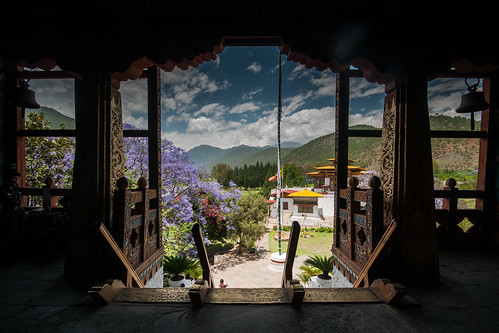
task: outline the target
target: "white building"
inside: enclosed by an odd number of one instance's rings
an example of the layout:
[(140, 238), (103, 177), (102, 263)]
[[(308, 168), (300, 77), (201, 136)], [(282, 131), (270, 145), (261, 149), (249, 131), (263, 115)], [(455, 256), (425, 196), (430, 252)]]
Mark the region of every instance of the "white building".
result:
[[(333, 192), (327, 194), (323, 194), (313, 190), (309, 190), (306, 188), (287, 188), (281, 191), (281, 208), (283, 224), (286, 225), (294, 220), (303, 221), (307, 221), (313, 224), (319, 223), (326, 220), (332, 220), (334, 213), (334, 207), (335, 193)], [(269, 205), (269, 217), (273, 218), (277, 218), (277, 191), (275, 188), (272, 192), (268, 201)]]

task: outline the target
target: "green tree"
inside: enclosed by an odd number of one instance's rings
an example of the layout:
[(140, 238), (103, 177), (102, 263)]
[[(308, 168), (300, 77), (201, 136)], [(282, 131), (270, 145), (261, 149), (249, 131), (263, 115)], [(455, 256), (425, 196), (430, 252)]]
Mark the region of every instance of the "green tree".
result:
[[(44, 187), (46, 176), (52, 176), (57, 187), (71, 187), (73, 171), (74, 149), (74, 138), (60, 137), (56, 138), (50, 137), (26, 137), (25, 141), (26, 179), (27, 187)], [(44, 118), (44, 114), (28, 113), (25, 126), (28, 130), (45, 130), (50, 129), (50, 122)], [(31, 198), (27, 205), (40, 204), (38, 201)], [(65, 129), (63, 124), (60, 129)]]
[(269, 168), (266, 174), (265, 179), (261, 187), (261, 189), (260, 191), (263, 196), (267, 197), (270, 195), (272, 188), (273, 190), (276, 186), (276, 182), (274, 181), (272, 182), (268, 180), (270, 178), (275, 175), (276, 171)]
[(211, 178), (218, 182), (220, 184), (225, 187), (229, 187), (230, 177), (230, 173), (231, 169), (229, 165), (223, 163), (219, 163), (214, 166), (213, 167), (211, 171)]
[(283, 187), (287, 187), (286, 186), (290, 187), (305, 186), (306, 182), (305, 178), (301, 173), (300, 169), (293, 164), (289, 164), (284, 167), (283, 174), (283, 179), (282, 183)]
[(241, 198), (238, 202), (239, 209), (237, 213), (230, 214), (230, 220), (234, 229), (230, 231), (229, 236), (234, 241), (238, 242), (239, 246), (239, 252), (241, 252), (243, 246), (244, 247), (250, 248), (254, 246), (255, 242), (265, 234), (265, 227), (263, 223), (266, 217), (267, 204), (264, 197), (257, 193), (248, 193)]

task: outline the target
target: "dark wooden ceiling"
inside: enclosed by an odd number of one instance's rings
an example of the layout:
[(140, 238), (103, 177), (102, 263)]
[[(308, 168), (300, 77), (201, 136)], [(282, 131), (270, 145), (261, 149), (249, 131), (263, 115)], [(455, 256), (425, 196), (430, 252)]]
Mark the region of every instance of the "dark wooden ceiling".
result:
[(457, 4), (449, 1), (420, 1), (408, 4), (392, 1), (304, 1), (300, 3), (276, 1), (165, 1), (153, 0), (131, 1), (122, 0), (97, 3), (45, 1), (28, 6), (18, 1), (3, 1), (0, 7), (4, 17), (17, 17), (15, 21), (1, 19), (0, 57), (7, 61), (28, 67), (52, 68), (57, 65), (64, 70), (76, 73), (95, 70), (117, 73), (123, 79), (133, 79), (139, 76), (143, 68), (155, 64), (168, 71), (175, 67), (186, 68), (215, 58), (234, 37), (243, 37), (241, 44), (278, 44), (289, 59), (320, 70), (329, 69), (337, 73), (352, 64), (366, 72), (370, 81), (382, 81), (387, 75), (402, 74), (412, 70), (427, 75), (443, 73), (454, 67), (461, 72), (491, 69), (499, 65), (499, 52), (496, 46), (496, 27), (497, 5), (474, 3)]

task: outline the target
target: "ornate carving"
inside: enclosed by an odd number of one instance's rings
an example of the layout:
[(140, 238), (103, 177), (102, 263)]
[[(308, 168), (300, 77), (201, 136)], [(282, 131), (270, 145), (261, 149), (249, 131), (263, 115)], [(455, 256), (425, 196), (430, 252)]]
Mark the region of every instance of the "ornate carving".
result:
[(394, 191), (393, 193), (394, 185), (394, 171), (396, 138), (395, 131), (396, 125), (395, 121), (396, 105), (395, 101), (396, 95), (395, 90), (390, 90), (385, 97), (385, 101), (383, 117), (382, 140), (382, 145), (383, 149), (382, 152), (381, 177), (381, 188), (384, 192), (384, 201), (383, 205), (384, 217), (384, 226), (386, 227), (390, 222), (392, 218), (392, 210)]
[(121, 95), (119, 91), (119, 80), (113, 77), (111, 78), (111, 98), (110, 113), (111, 121), (110, 128), (111, 154), (110, 158), (111, 162), (110, 169), (110, 180), (111, 184), (116, 184), (116, 182), (119, 178), (124, 176), (124, 155), (123, 132), (122, 114)]

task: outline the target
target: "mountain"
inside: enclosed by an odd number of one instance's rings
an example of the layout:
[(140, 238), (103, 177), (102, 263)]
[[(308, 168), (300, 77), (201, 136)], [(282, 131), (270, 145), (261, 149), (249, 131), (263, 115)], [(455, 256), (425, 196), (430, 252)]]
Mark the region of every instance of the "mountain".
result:
[[(249, 165), (254, 164), (258, 161), (264, 164), (268, 162), (273, 163), (277, 163), (277, 148), (273, 147), (268, 147), (264, 149), (247, 156), (247, 157), (237, 163), (237, 166), (243, 166), (244, 164)], [(290, 153), (296, 149), (294, 148), (281, 148), (281, 160), (283, 161), (286, 156)]]
[[(479, 139), (459, 139), (435, 138), (431, 140), (435, 167), (445, 170), (476, 170), (478, 163), (478, 148)], [(254, 164), (258, 161), (275, 163), (277, 156), (276, 147), (255, 147), (243, 146), (227, 149), (222, 149), (209, 146), (199, 146), (188, 152), (196, 151), (194, 155), (197, 159), (204, 154), (208, 171), (217, 163), (225, 163), (231, 167)], [(292, 163), (299, 167), (304, 172), (312, 172), (315, 166), (332, 164), (327, 159), (334, 158), (335, 150), (335, 134), (331, 133), (320, 137), (296, 148), (281, 148), (281, 157), (283, 164)], [(372, 170), (379, 171), (381, 167), (382, 147), (380, 138), (372, 138), (350, 137), (349, 142), (349, 158), (355, 160), (354, 164)], [(470, 130), (470, 119), (462, 117), (453, 117), (442, 115), (431, 115), (430, 120), (431, 130)], [(380, 129), (367, 125), (357, 125), (349, 128), (354, 129), (373, 130)], [(480, 122), (475, 122), (475, 128), (480, 129)]]
[(214, 162), (215, 165), (217, 160), (227, 153), (225, 149), (220, 148), (207, 145), (200, 145), (188, 151), (191, 162), (192, 160), (196, 164), (202, 164), (206, 166), (210, 165)]
[(50, 129), (61, 129), (61, 124), (67, 129), (75, 129), (75, 121), (74, 119), (63, 114), (52, 108), (44, 106), (42, 106), (38, 109), (30, 109), (28, 113), (33, 113), (37, 114), (42, 113), (44, 114), (44, 118), (50, 122)]
[[(255, 153), (263, 149), (262, 147), (254, 147), (243, 145), (227, 149), (227, 153), (222, 157), (224, 162), (223, 163), (227, 164), (232, 167), (240, 165), (240, 161), (246, 158), (245, 157)], [(251, 165), (256, 163), (255, 160)], [(221, 163), (218, 160), (217, 163)], [(211, 170), (211, 168), (208, 169)]]
[[(204, 165), (209, 172), (216, 163), (225, 163), (232, 167), (242, 165), (240, 161), (246, 160), (248, 156), (265, 149), (265, 147), (254, 147), (243, 145), (235, 147), (224, 149), (206, 145), (200, 145), (188, 151), (190, 160), (199, 165)], [(250, 160), (250, 164), (254, 164), (257, 162)]]

